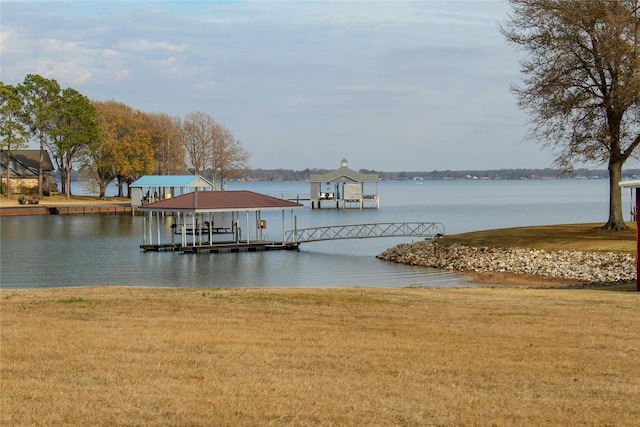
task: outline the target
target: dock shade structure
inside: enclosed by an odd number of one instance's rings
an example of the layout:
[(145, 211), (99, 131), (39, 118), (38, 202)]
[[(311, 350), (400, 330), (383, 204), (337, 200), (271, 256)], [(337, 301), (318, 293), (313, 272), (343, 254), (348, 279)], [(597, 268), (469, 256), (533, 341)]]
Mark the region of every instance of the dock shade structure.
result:
[(128, 186), (131, 190), (131, 203), (132, 207), (137, 207), (160, 200), (166, 199), (198, 190), (213, 190), (213, 184), (199, 175), (145, 175)]
[(640, 211), (640, 180), (632, 180), (630, 181), (623, 181), (619, 183), (621, 188), (627, 188), (631, 189), (632, 195), (631, 199), (634, 200), (635, 198), (635, 204), (636, 205), (632, 206), (631, 215), (636, 221), (637, 234), (636, 235), (636, 258), (637, 262), (636, 273), (636, 290), (640, 293), (640, 278), (638, 274), (640, 271), (640, 226), (638, 228), (637, 215)]
[(310, 185), (310, 196), (311, 208), (321, 208), (324, 203), (324, 206), (346, 209), (345, 208), (355, 207), (361, 209), (367, 207), (379, 209), (378, 183), (380, 178), (377, 173), (363, 173), (355, 171), (349, 168), (347, 159), (342, 159), (340, 168), (325, 174), (312, 174), (309, 179)]
[[(139, 211), (145, 214), (143, 244), (141, 248), (148, 251), (216, 252), (249, 251), (280, 249), (296, 249), (298, 244), (285, 243), (285, 212), (289, 210), (292, 227), (295, 228), (293, 210), (303, 208), (302, 204), (245, 190), (238, 191), (196, 191), (139, 207)], [(267, 228), (267, 221), (261, 217), (263, 211), (282, 211), (282, 237), (278, 240), (269, 240), (263, 231)], [(166, 235), (170, 233), (170, 241)]]

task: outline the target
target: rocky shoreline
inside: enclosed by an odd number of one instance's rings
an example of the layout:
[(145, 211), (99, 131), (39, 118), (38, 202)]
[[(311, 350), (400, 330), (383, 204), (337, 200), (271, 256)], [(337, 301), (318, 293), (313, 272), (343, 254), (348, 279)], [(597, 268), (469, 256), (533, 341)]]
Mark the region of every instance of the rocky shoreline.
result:
[(636, 279), (636, 258), (628, 253), (568, 251), (551, 251), (516, 248), (509, 249), (488, 247), (475, 247), (426, 240), (408, 244), (400, 244), (376, 256), (381, 259), (398, 263), (466, 272), (519, 274), (566, 280), (575, 280), (583, 283), (612, 284), (624, 283)]

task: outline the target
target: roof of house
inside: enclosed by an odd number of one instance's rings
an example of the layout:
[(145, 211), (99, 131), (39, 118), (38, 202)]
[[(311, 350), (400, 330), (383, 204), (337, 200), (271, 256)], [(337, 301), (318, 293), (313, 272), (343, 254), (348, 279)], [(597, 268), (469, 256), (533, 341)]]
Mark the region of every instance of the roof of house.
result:
[(213, 188), (213, 183), (198, 175), (146, 175), (133, 182), (129, 187), (183, 187), (198, 188), (202, 187), (207, 188)]
[(334, 182), (347, 180), (354, 182), (378, 182), (379, 178), (378, 174), (368, 174), (355, 171), (347, 167), (342, 167), (340, 168), (325, 174), (311, 174), (309, 180), (311, 182)]
[(276, 210), (300, 208), (304, 206), (301, 204), (278, 198), (245, 190), (238, 190), (236, 191), (196, 191), (157, 202), (142, 206), (138, 209), (145, 211), (182, 212), (222, 212), (245, 211)]
[(309, 183), (330, 182), (343, 182), (347, 181), (356, 182), (379, 182), (379, 175), (375, 173), (364, 173), (358, 172), (349, 168), (347, 159), (342, 159), (340, 168), (324, 174), (311, 174), (309, 178)]
[(629, 181), (621, 181), (619, 184), (620, 187), (625, 188), (640, 188), (640, 180), (631, 180)]
[[(40, 149), (36, 150), (11, 150), (11, 168), (13, 176), (22, 177), (37, 177), (39, 172), (40, 156)], [(43, 155), (43, 172), (49, 173), (54, 171), (54, 166), (49, 155), (48, 151), (44, 150)], [(0, 152), (0, 168), (6, 172), (7, 158), (5, 149)]]

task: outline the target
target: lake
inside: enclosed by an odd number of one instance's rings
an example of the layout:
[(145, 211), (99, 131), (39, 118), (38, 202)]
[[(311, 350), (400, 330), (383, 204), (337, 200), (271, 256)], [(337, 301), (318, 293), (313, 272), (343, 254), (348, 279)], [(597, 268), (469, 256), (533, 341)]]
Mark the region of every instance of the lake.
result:
[[(92, 285), (116, 285), (194, 287), (348, 286), (377, 286), (394, 287), (417, 286), (440, 287), (469, 286), (467, 276), (459, 273), (394, 264), (374, 258), (376, 254), (400, 242), (411, 242), (412, 238), (384, 238), (305, 243), (296, 251), (280, 251), (215, 254), (183, 254), (167, 252), (144, 252), (139, 249), (143, 236), (142, 216), (118, 215), (49, 215), (33, 217), (0, 217), (0, 286), (5, 288), (49, 287)], [(594, 222), (605, 222), (608, 216), (608, 180), (533, 180), (511, 181), (476, 180), (452, 180), (448, 181), (387, 181), (379, 183), (380, 209), (311, 209), (307, 206), (295, 212), (298, 228), (331, 225), (411, 221), (443, 222), (447, 234), (478, 230), (531, 225)], [(275, 196), (297, 194), (306, 197), (309, 191), (308, 182), (263, 182), (241, 183), (231, 182), (226, 188), (230, 190), (244, 189)], [(262, 214), (268, 225), (265, 238), (276, 240), (281, 238), (281, 212)], [(630, 207), (629, 192), (623, 191), (623, 208), (628, 221)]]

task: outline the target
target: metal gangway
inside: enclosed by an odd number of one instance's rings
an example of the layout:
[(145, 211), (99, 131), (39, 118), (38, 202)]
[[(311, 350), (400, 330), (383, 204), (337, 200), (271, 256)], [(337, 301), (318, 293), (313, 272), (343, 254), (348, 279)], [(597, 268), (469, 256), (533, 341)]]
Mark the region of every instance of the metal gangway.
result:
[(399, 223), (382, 223), (343, 225), (326, 226), (291, 230), (285, 232), (285, 243), (298, 243), (342, 239), (354, 239), (388, 237), (422, 237), (426, 239), (435, 239), (444, 235), (444, 225), (439, 222), (401, 222)]

